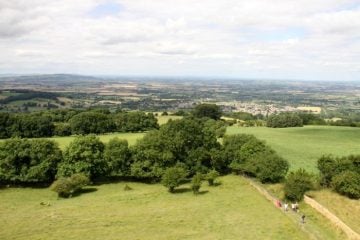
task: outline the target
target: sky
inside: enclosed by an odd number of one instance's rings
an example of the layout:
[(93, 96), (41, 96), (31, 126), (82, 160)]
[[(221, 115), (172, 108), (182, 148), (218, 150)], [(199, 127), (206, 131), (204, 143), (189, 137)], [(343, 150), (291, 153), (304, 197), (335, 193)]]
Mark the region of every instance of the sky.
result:
[(0, 0), (0, 74), (67, 73), (94, 75), (182, 76), (245, 78), (313, 80), (335, 80), (339, 81), (360, 80), (360, 0), (183, 0), (27, 0)]

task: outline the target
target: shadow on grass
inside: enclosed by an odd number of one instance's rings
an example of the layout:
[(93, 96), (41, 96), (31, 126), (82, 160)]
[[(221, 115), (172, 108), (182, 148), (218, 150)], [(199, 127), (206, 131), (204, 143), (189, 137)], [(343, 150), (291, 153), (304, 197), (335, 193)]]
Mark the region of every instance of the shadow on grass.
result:
[(192, 190), (188, 188), (177, 188), (171, 193), (175, 194), (179, 194), (189, 192)]
[(216, 187), (222, 185), (222, 182), (216, 182), (211, 186), (209, 187)]
[(203, 195), (209, 193), (209, 191), (207, 190), (203, 190), (205, 191), (200, 191), (195, 195)]
[(94, 187), (86, 187), (88, 188), (84, 188), (79, 191), (78, 191), (73, 194), (72, 194), (71, 198), (77, 197), (83, 194), (92, 193), (92, 192), (96, 192), (98, 189)]

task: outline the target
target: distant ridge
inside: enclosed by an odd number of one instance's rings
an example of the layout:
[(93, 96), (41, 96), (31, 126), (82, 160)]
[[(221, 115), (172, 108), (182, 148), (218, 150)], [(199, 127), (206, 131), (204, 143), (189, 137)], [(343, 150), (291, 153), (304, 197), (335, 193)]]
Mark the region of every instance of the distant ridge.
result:
[(23, 75), (5, 76), (1, 76), (0, 74), (0, 81), (14, 81), (12, 80), (21, 81), (33, 81), (35, 80), (41, 82), (46, 82), (63, 81), (61, 82), (68, 81), (72, 81), (70, 82), (79, 81), (99, 81), (103, 80), (103, 78), (90, 76), (83, 75), (69, 74), (30, 74), (28, 75)]

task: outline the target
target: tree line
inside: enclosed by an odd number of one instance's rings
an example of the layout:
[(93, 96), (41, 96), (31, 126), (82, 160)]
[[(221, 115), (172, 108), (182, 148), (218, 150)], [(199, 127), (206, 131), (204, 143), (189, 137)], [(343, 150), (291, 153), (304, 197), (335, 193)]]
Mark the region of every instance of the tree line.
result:
[(2, 184), (21, 183), (50, 183), (56, 179), (64, 177), (70, 177), (79, 173), (83, 174), (93, 181), (105, 178), (109, 179), (121, 177), (134, 178), (145, 181), (153, 181), (158, 182), (165, 178), (168, 170), (173, 168), (180, 169), (185, 177), (190, 177), (201, 174), (211, 180), (217, 173), (224, 174), (234, 171), (258, 178), (263, 182), (277, 182), (283, 179), (288, 169), (288, 162), (279, 156), (263, 142), (250, 135), (236, 135), (224, 136), (223, 145), (218, 142), (215, 129), (205, 123), (210, 119), (203, 119), (191, 117), (187, 117), (183, 119), (171, 121), (157, 129), (149, 132), (133, 146), (129, 147), (128, 142), (117, 138), (112, 139), (106, 144), (102, 143), (96, 135), (79, 136), (62, 152), (55, 141), (44, 139), (25, 139), (15, 138), (6, 140), (0, 144), (0, 180)]
[(111, 113), (106, 110), (94, 110), (82, 111), (69, 109), (71, 110), (59, 110), (30, 113), (0, 113), (0, 138), (18, 137), (31, 138), (35, 138), (57, 136), (68, 136), (74, 134), (95, 134), (113, 132), (132, 132), (145, 131), (159, 128), (156, 117), (152, 113), (138, 112), (121, 112)]

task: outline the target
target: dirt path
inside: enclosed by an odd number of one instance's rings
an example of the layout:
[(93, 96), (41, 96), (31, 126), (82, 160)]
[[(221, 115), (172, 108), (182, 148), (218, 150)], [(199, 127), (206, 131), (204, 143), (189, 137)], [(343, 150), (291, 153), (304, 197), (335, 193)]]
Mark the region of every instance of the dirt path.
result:
[(353, 230), (336, 216), (332, 213), (326, 208), (322, 205), (313, 199), (307, 196), (304, 196), (304, 202), (308, 204), (309, 205), (328, 219), (335, 225), (340, 228), (343, 232), (345, 232), (349, 239), (354, 240), (360, 240), (360, 235)]

